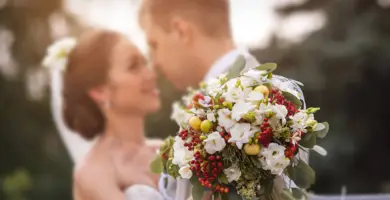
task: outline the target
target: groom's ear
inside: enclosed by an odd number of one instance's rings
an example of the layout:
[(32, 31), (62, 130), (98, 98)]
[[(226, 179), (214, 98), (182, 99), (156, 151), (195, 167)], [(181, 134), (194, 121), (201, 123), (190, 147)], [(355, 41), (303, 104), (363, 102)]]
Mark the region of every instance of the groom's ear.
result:
[(182, 42), (187, 44), (190, 43), (193, 37), (193, 28), (189, 22), (185, 20), (181, 17), (173, 17), (171, 21), (171, 30), (174, 37), (178, 40), (182, 41)]

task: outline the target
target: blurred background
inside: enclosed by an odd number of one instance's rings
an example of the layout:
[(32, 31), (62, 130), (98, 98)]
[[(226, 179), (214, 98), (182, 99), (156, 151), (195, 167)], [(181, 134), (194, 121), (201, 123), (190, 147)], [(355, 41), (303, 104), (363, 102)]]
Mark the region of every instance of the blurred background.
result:
[[(250, 47), (252, 52), (262, 63), (270, 61), (279, 63), (278, 74), (302, 81), (305, 85), (304, 90), (307, 102), (310, 106), (321, 107), (318, 117), (319, 121), (328, 120), (331, 126), (329, 136), (318, 144), (328, 149), (328, 157), (321, 157), (315, 154), (310, 154), (310, 162), (317, 174), (317, 183), (310, 189), (318, 194), (340, 194), (342, 187), (350, 194), (372, 193), (390, 193), (390, 159), (388, 147), (390, 146), (390, 130), (387, 126), (389, 108), (387, 96), (390, 90), (390, 0), (244, 0), (231, 0), (231, 19), (234, 37), (238, 45)], [(54, 125), (50, 111), (49, 78), (40, 64), (48, 45), (55, 40), (64, 36), (76, 36), (88, 26), (107, 28), (123, 32), (144, 51), (146, 51), (143, 35), (136, 22), (138, 0), (0, 0), (0, 200), (71, 200), (72, 160)], [(161, 138), (176, 132), (176, 125), (169, 119), (172, 101), (179, 99), (180, 95), (166, 80), (160, 78), (161, 97), (163, 102), (163, 108), (161, 112), (149, 117), (146, 129), (148, 136)]]

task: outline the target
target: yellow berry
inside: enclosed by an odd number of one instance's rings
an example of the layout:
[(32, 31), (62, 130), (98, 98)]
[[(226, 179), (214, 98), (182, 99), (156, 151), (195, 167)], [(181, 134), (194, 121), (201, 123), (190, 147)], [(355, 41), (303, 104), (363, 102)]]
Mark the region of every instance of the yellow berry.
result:
[(189, 120), (189, 124), (193, 129), (198, 130), (200, 129), (201, 121), (199, 117), (193, 116), (195, 117), (191, 117)]
[(258, 155), (260, 152), (260, 145), (258, 144), (245, 144), (244, 146), (244, 150), (246, 154), (251, 155)]
[(203, 120), (200, 126), (200, 130), (204, 133), (208, 133), (210, 130), (212, 126), (213, 125), (211, 121), (208, 120), (204, 120), (204, 122)]
[(259, 85), (261, 86), (257, 86), (254, 90), (255, 91), (263, 94), (265, 96), (263, 97), (268, 97), (269, 93), (269, 89), (265, 86), (263, 85)]

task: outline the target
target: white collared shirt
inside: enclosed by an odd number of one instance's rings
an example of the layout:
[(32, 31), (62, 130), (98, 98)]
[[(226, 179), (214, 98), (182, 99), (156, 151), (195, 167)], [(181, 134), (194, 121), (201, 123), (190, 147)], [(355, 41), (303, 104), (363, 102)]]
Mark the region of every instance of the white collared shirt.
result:
[(222, 74), (228, 71), (231, 66), (235, 61), (238, 55), (242, 55), (244, 56), (246, 60), (246, 64), (245, 68), (255, 67), (259, 65), (259, 63), (253, 55), (251, 55), (247, 49), (239, 48), (241, 49), (234, 49), (230, 51), (224, 55), (214, 62), (214, 63), (206, 75), (203, 80), (206, 81), (212, 78), (214, 78), (221, 74)]

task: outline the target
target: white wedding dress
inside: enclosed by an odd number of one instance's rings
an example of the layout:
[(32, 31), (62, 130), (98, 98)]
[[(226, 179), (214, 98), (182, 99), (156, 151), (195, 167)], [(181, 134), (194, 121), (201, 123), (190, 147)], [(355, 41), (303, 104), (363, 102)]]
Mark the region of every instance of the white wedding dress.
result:
[(155, 189), (153, 187), (146, 185), (137, 184), (132, 186), (131, 186), (127, 189), (125, 191), (126, 200), (164, 200), (163, 196)]

